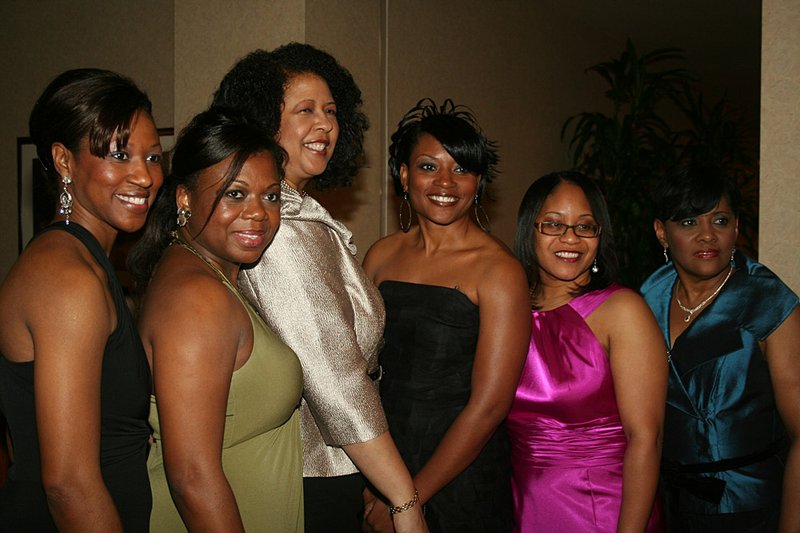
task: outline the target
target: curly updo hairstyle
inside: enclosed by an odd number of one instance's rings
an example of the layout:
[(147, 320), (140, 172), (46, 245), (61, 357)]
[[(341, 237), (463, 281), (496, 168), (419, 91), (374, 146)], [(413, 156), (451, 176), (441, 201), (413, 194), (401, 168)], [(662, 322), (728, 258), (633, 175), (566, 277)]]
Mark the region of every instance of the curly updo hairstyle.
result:
[(349, 71), (343, 67), (329, 54), (308, 44), (293, 42), (270, 51), (255, 50), (240, 60), (224, 77), (214, 95), (213, 104), (236, 109), (254, 118), (261, 127), (273, 138), (277, 139), (285, 91), (294, 76), (305, 73), (317, 75), (327, 83), (336, 104), (339, 133), (335, 149), (325, 171), (311, 181), (318, 190), (350, 185), (364, 162), (364, 133), (368, 126), (368, 119), (361, 109), (362, 101), (361, 92)]
[(400, 179), (400, 169), (402, 165), (409, 165), (411, 154), (422, 134), (429, 134), (437, 140), (457, 163), (471, 173), (481, 176), (477, 194), (481, 198), (487, 184), (492, 182), (498, 174), (497, 167), (499, 160), (496, 143), (486, 138), (474, 117), (467, 107), (455, 104), (451, 99), (446, 99), (441, 105), (437, 105), (431, 98), (424, 98), (405, 114), (398, 124), (398, 128), (391, 137), (391, 144), (389, 148), (389, 167), (397, 194), (401, 197), (404, 193)]

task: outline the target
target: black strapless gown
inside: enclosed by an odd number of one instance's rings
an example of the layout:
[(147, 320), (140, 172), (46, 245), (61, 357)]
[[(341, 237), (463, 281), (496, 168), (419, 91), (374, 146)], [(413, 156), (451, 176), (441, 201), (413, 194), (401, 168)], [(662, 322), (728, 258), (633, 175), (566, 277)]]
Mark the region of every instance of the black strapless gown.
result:
[[(427, 461), (470, 397), (472, 370), (479, 330), (479, 309), (460, 291), (451, 288), (385, 280), (379, 287), (386, 306), (385, 343), (380, 358), (384, 373), (381, 383), (381, 395), (391, 433), (405, 462), (414, 476)], [(509, 447), (505, 430), (501, 425), (472, 464), (426, 504), (425, 515), (431, 532), (503, 532), (512, 530), (512, 498), (511, 493)]]

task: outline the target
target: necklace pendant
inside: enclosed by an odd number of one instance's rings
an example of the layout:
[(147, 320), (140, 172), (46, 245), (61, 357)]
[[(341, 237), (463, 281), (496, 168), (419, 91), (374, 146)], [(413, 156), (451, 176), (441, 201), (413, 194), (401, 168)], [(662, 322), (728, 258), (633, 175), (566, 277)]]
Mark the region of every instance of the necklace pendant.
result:
[(687, 314), (683, 320), (686, 324), (687, 323), (691, 320), (691, 314)]

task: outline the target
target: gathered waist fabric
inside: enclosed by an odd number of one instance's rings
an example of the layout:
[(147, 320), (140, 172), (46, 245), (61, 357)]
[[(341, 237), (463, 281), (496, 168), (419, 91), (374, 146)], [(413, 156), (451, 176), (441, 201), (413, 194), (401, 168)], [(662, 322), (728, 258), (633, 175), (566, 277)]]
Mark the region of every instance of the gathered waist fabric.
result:
[(526, 424), (509, 424), (508, 429), (512, 444), (512, 462), (518, 465), (547, 468), (587, 468), (622, 463), (627, 442), (619, 417), (615, 416), (579, 424), (564, 424), (551, 419), (535, 419)]

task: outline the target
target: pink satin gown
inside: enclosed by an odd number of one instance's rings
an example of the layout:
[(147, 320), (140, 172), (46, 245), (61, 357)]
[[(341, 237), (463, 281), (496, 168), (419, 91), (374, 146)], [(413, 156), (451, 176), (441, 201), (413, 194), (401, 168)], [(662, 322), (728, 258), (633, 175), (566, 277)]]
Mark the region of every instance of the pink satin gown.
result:
[[(567, 304), (553, 310), (532, 312), (532, 337), (527, 359), (507, 422), (512, 449), (512, 480), (516, 532), (616, 532), (622, 494), (622, 464), (627, 442), (621, 423), (615, 396), (609, 360), (602, 346), (586, 323), (585, 318), (617, 291), (625, 289), (618, 285), (580, 295)], [(656, 506), (648, 527), (649, 532), (662, 531), (660, 506)]]

